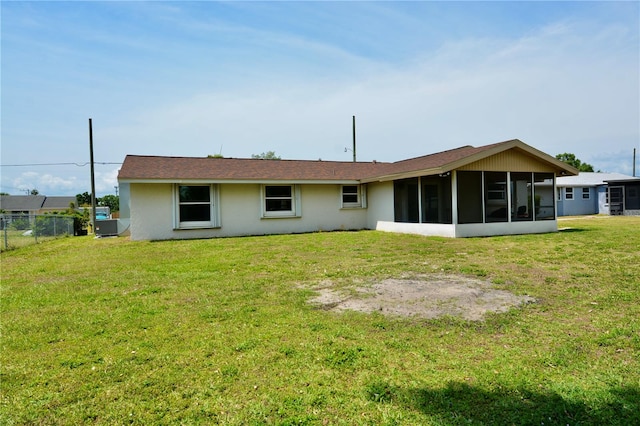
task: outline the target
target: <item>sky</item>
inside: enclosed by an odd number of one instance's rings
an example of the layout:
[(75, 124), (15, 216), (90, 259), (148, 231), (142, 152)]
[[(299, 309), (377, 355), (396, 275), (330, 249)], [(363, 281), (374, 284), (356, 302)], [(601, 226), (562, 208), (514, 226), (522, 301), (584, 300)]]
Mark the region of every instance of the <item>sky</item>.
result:
[(640, 176), (640, 2), (583, 2), (567, 1), (505, 2), (361, 1), (229, 2), (109, 1), (103, 2), (1, 1), (1, 145), (1, 192), (22, 196), (35, 188), (41, 195), (73, 195), (91, 191), (89, 124), (92, 120), (96, 195), (116, 194), (118, 168), (127, 154), (202, 157), (210, 155), (245, 158), (271, 150), (284, 159), (352, 161), (352, 119), (355, 115), (357, 161), (396, 161), (468, 145), (479, 146), (516, 138), (548, 154), (572, 153), (599, 171), (632, 174), (634, 147), (637, 151), (636, 174)]

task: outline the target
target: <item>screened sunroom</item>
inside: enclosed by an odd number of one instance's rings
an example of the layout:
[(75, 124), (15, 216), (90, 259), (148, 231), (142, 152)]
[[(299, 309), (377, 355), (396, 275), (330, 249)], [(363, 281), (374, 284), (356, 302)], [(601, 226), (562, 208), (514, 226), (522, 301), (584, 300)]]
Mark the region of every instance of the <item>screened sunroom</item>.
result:
[(536, 224), (535, 222), (555, 221), (554, 174), (547, 172), (454, 171), (437, 175), (423, 176), (394, 181), (394, 223), (424, 224), (422, 231), (445, 236), (464, 236), (540, 232), (548, 232), (549, 226)]
[[(557, 231), (555, 189), (555, 176), (577, 173), (573, 168), (517, 140), (477, 148), (467, 147), (405, 161), (398, 165), (398, 172), (384, 177), (393, 181), (393, 221), (378, 221), (376, 229), (382, 230), (451, 237), (463, 237), (552, 232)], [(414, 168), (423, 166), (422, 173)]]

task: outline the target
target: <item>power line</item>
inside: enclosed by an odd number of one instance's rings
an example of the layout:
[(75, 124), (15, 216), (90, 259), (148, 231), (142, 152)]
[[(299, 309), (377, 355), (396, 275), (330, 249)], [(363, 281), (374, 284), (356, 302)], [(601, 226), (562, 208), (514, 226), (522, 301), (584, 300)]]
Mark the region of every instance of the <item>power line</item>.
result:
[[(64, 163), (42, 163), (20, 164), (6, 164), (0, 165), (0, 167), (21, 167), (44, 166), (55, 166), (70, 165), (74, 165), (80, 167), (89, 166), (90, 162), (81, 163), (69, 162)], [(94, 164), (107, 165), (120, 165), (124, 163), (120, 162), (94, 162)]]

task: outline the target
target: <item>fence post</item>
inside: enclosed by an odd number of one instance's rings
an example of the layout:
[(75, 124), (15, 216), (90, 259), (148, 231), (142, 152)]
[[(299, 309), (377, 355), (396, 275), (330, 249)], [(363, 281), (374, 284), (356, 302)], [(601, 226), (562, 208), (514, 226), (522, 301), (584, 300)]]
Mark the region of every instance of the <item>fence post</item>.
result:
[(7, 226), (7, 222), (3, 215), (2, 220), (2, 225), (4, 237), (4, 249), (7, 250), (8, 250), (8, 241)]

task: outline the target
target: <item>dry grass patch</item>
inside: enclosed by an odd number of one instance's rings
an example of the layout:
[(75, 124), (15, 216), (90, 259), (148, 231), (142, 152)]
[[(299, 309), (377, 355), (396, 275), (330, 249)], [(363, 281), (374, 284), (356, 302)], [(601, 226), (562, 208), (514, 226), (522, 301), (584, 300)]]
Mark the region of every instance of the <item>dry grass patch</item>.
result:
[(331, 280), (326, 280), (314, 289), (318, 294), (309, 302), (325, 310), (341, 311), (350, 310), (369, 313), (376, 312), (386, 315), (432, 319), (447, 316), (451, 316), (474, 321), (482, 320), (487, 312), (501, 313), (523, 304), (535, 302), (535, 299), (529, 296), (518, 296), (508, 291), (495, 289), (489, 281), (456, 274), (434, 274), (418, 276), (413, 278), (386, 279), (367, 286), (356, 287), (354, 291), (347, 291), (337, 288)]

